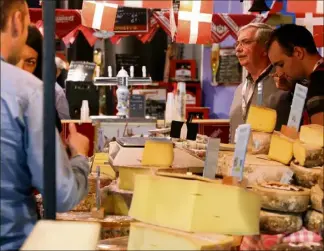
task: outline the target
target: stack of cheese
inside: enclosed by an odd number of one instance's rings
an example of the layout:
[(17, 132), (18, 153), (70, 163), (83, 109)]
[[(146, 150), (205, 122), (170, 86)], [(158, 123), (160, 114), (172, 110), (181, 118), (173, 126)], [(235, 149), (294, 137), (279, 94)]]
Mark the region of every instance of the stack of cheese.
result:
[(231, 235), (253, 235), (259, 233), (260, 197), (253, 192), (239, 187), (224, 185), (218, 181), (206, 179), (194, 175), (170, 174), (160, 174), (154, 175), (137, 175), (135, 185), (134, 194), (129, 215), (140, 222), (131, 224), (128, 246), (128, 250), (229, 250), (233, 244), (234, 239)]
[(258, 184), (253, 188), (261, 197), (261, 205), (262, 209), (260, 217), (260, 231), (265, 234), (287, 234), (299, 231), (303, 225), (302, 213), (307, 211), (310, 199), (310, 189), (292, 185), (281, 184), (277, 182), (268, 182), (266, 183)]

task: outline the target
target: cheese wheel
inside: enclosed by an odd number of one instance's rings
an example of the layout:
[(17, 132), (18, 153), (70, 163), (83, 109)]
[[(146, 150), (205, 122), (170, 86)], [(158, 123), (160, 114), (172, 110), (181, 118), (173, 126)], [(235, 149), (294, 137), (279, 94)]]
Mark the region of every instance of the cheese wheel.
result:
[(294, 179), (296, 184), (303, 187), (310, 188), (315, 185), (317, 184), (320, 173), (323, 172), (323, 167), (319, 167), (307, 168), (297, 165), (293, 160), (290, 164), (290, 168), (294, 173)]
[(260, 229), (261, 233), (268, 234), (286, 234), (293, 233), (299, 231), (302, 227), (303, 223), (301, 215), (295, 214), (288, 214), (261, 210), (260, 215)]
[(303, 143), (299, 141), (295, 141), (293, 146), (293, 150), (294, 156), (299, 165), (306, 167), (314, 167), (323, 165), (324, 159), (324, 155), (323, 148), (316, 146)]
[(307, 125), (302, 125), (300, 129), (300, 140), (305, 143), (308, 144), (321, 147), (324, 147), (324, 140), (323, 142), (324, 134), (324, 127), (320, 125), (314, 124), (311, 124)]
[(268, 154), (270, 146), (271, 139), (271, 135), (270, 133), (260, 132), (253, 131), (251, 134), (251, 138), (249, 144), (251, 148), (251, 153), (254, 154)]
[(295, 186), (291, 185), (281, 184), (277, 182), (269, 182), (254, 186), (254, 190), (261, 195), (261, 207), (265, 209), (272, 210), (280, 212), (299, 213), (305, 212), (308, 208), (308, 206), (310, 199), (310, 193), (309, 189)]
[(318, 184), (323, 191), (324, 189), (324, 168), (320, 173), (318, 179)]
[(306, 215), (304, 219), (305, 225), (306, 228), (310, 231), (318, 233), (321, 233), (321, 231), (323, 224), (323, 214), (318, 212), (314, 210), (309, 210)]
[(293, 157), (293, 146), (294, 140), (291, 139), (276, 131), (272, 134), (270, 146), (269, 153), (268, 155), (270, 159), (280, 162), (286, 165), (288, 165), (292, 159)]
[(323, 190), (318, 186), (320, 185), (316, 185), (311, 188), (311, 200), (312, 208), (315, 209), (315, 210), (323, 213), (323, 204), (324, 194)]
[(301, 243), (284, 243), (278, 244), (272, 247), (271, 250), (274, 251), (323, 251), (323, 246), (321, 243), (311, 242), (305, 242)]

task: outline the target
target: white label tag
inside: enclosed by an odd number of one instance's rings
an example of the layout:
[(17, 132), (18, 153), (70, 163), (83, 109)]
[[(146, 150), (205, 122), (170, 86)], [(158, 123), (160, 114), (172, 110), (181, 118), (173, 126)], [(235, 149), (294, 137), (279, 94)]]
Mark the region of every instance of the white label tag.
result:
[(261, 82), (259, 82), (257, 88), (257, 105), (262, 106), (263, 102), (263, 83)]
[(306, 96), (307, 96), (308, 88), (299, 84), (296, 84), (295, 90), (290, 112), (288, 121), (287, 126), (290, 127), (295, 127), (298, 133), (300, 125), (302, 116), (302, 115), (304, 108)]
[(283, 175), (280, 181), (280, 183), (285, 184), (290, 184), (290, 182), (294, 174), (294, 172), (293, 171), (289, 169), (289, 170), (286, 171)]
[(250, 137), (251, 127), (249, 124), (244, 124), (239, 126), (236, 133), (237, 133), (237, 141), (235, 149), (233, 162), (232, 171), (232, 176), (238, 178), (240, 182), (241, 181), (243, 177), (244, 166), (246, 153), (249, 140)]
[(217, 173), (218, 157), (219, 150), (220, 144), (220, 139), (218, 138), (209, 138), (206, 153), (206, 158), (205, 160), (203, 173), (203, 177), (211, 179), (215, 179), (216, 173)]

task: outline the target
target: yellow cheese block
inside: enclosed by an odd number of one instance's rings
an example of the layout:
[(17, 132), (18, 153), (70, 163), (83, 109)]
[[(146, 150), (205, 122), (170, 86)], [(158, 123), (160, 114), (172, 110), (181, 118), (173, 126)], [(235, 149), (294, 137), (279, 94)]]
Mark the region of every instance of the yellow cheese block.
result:
[(300, 140), (305, 143), (308, 144), (314, 145), (315, 146), (324, 147), (324, 126), (319, 125), (315, 124), (311, 124), (309, 125), (305, 125), (301, 126), (300, 133)]
[(174, 157), (173, 144), (171, 141), (147, 140), (145, 143), (142, 160), (142, 165), (152, 166), (169, 167), (172, 165)]
[(271, 138), (269, 153), (268, 155), (270, 159), (280, 162), (286, 165), (288, 165), (292, 159), (293, 157), (293, 145), (294, 141), (278, 132), (274, 132)]
[(324, 149), (319, 146), (301, 143), (300, 141), (295, 141), (293, 147), (293, 153), (295, 158), (298, 162), (300, 166), (309, 167), (311, 167), (322, 166), (324, 162), (324, 154), (323, 150)]
[(128, 215), (135, 219), (146, 223), (175, 229), (190, 232), (214, 233), (236, 235), (253, 235), (259, 233), (259, 216), (261, 204), (260, 196), (253, 192), (239, 187), (219, 184), (214, 181), (209, 182), (192, 179), (186, 179), (148, 175), (137, 175), (135, 178), (135, 187), (131, 207)]
[(170, 229), (147, 224), (141, 223), (131, 223), (130, 233), (127, 250), (230, 250), (234, 240), (232, 236), (221, 235), (217, 234), (203, 234), (191, 233)]
[(100, 166), (100, 172), (108, 176), (112, 179), (115, 179), (116, 177), (116, 173), (109, 163), (108, 164), (109, 158), (108, 153), (96, 153), (94, 156), (94, 160), (93, 160), (91, 168), (92, 172), (96, 172), (96, 167), (99, 166)]
[(277, 115), (276, 110), (271, 109), (266, 107), (251, 105), (248, 112), (247, 121), (246, 123), (251, 125), (251, 129), (257, 131), (270, 133), (274, 131), (277, 119)]

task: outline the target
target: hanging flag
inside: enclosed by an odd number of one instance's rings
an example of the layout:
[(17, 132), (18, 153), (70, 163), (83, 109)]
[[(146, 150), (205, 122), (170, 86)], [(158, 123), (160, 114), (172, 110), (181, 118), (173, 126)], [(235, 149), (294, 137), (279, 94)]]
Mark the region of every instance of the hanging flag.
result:
[(324, 14), (324, 1), (322, 0), (287, 0), (287, 10), (288, 12), (299, 13), (311, 13)]
[(81, 13), (82, 19), (82, 25), (96, 29), (104, 30), (109, 31), (114, 31), (115, 20), (116, 18), (118, 5), (116, 4), (109, 3), (106, 1), (101, 1), (97, 0), (99, 1), (83, 1), (82, 9)]
[(106, 2), (117, 4), (120, 6), (136, 8), (161, 9), (168, 9), (172, 8), (173, 4), (172, 0), (128, 0), (109, 0)]
[(324, 47), (324, 14), (320, 14), (306, 13), (302, 14), (300, 13), (296, 13), (296, 24), (305, 26), (312, 34), (314, 38), (317, 47)]
[(194, 1), (180, 1), (180, 5), (178, 15), (178, 26), (176, 40), (177, 43), (194, 44), (207, 44), (211, 42), (211, 31), (213, 8), (213, 1), (196, 0)]

